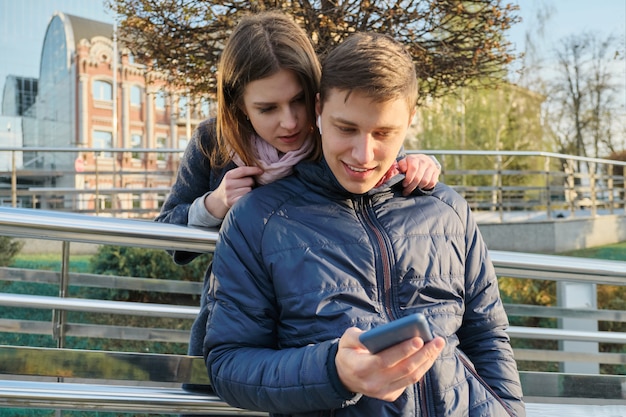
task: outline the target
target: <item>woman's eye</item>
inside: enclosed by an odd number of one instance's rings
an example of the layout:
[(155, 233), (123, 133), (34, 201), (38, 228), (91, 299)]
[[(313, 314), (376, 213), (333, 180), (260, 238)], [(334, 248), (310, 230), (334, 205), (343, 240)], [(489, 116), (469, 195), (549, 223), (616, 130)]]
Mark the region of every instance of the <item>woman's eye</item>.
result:
[(261, 114), (264, 113), (266, 113), (271, 111), (275, 108), (273, 107), (266, 107), (264, 108), (260, 108), (258, 109)]

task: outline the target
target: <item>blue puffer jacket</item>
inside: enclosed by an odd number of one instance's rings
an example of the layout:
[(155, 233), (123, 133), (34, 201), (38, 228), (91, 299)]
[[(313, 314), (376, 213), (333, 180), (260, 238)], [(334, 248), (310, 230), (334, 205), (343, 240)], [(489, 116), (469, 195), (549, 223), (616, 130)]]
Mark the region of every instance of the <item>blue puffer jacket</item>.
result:
[[(188, 225), (188, 219), (190, 207), (195, 200), (206, 193), (214, 191), (220, 185), (224, 175), (230, 170), (237, 166), (231, 161), (223, 166), (212, 166), (209, 158), (204, 155), (200, 148), (204, 148), (210, 153), (217, 145), (214, 119), (209, 119), (200, 123), (194, 132), (181, 160), (176, 179), (155, 221), (165, 223)], [(186, 264), (190, 262), (200, 254), (183, 251), (172, 251), (174, 261), (178, 264)]]
[[(229, 403), (242, 408), (268, 411), (277, 416), (525, 416), (521, 387), (506, 328), (508, 323), (500, 298), (495, 274), (486, 248), (466, 202), (450, 188), (439, 183), (431, 194), (402, 197), (399, 177), (365, 195), (350, 195), (339, 185), (325, 163), (299, 163), (295, 175), (249, 193), (230, 211), (223, 225), (206, 294), (208, 315), (205, 355), (214, 390)], [(334, 361), (339, 338), (350, 325), (365, 329), (419, 311), (426, 315), (435, 334), (446, 338), (446, 348), (422, 381), (408, 388), (395, 402), (385, 402), (348, 392), (339, 381)]]

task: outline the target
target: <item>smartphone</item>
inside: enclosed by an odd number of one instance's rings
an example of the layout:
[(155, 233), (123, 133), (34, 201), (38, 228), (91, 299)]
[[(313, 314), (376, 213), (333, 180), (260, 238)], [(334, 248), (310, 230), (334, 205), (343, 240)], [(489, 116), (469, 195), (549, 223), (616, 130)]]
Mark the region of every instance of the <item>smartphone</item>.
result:
[(359, 337), (360, 342), (367, 347), (370, 352), (374, 354), (386, 349), (396, 344), (416, 336), (420, 336), (425, 342), (432, 340), (432, 334), (424, 315), (420, 313), (415, 313), (394, 321), (381, 325), (363, 333)]

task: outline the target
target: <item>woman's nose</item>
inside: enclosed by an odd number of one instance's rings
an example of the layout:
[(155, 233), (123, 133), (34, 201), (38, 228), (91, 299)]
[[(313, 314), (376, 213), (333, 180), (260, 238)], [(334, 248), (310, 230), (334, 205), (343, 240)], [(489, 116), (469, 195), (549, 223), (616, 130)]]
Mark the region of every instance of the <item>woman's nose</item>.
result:
[(280, 124), (282, 128), (289, 129), (294, 129), (297, 125), (297, 113), (292, 109), (288, 107), (282, 112), (281, 117)]

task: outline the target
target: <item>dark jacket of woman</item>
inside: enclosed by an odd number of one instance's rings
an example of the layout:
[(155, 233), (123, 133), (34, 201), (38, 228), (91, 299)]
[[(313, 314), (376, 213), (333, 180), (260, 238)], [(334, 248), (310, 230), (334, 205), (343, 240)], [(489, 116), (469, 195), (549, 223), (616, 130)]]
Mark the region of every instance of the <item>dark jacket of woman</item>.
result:
[[(223, 166), (213, 167), (210, 160), (201, 150), (202, 147), (211, 153), (216, 145), (215, 119), (210, 119), (200, 123), (194, 132), (185, 150), (178, 169), (176, 179), (155, 221), (183, 225), (188, 225), (190, 208), (196, 199), (214, 191), (220, 184), (226, 172), (237, 166), (231, 161)], [(174, 261), (179, 264), (186, 264), (200, 254), (181, 251), (173, 251)]]
[[(179, 167), (176, 180), (155, 221), (183, 225), (188, 225), (190, 207), (197, 198), (215, 190), (219, 185), (227, 171), (236, 167), (234, 163), (230, 162), (222, 167), (212, 167), (209, 159), (201, 150), (201, 145), (210, 152), (216, 145), (215, 120), (211, 119), (201, 123), (196, 129), (186, 148)], [(191, 331), (188, 354), (198, 356), (202, 356), (202, 344), (204, 339), (206, 318), (202, 317), (194, 323)], [(174, 261), (182, 265), (188, 263), (201, 254), (185, 251), (171, 251)], [(210, 390), (204, 386), (184, 385), (187, 390)], [(208, 279), (210, 268), (209, 264), (205, 278)]]
[[(208, 315), (204, 354), (214, 390), (229, 404), (247, 409), (268, 411), (276, 416), (491, 416), (525, 416), (521, 385), (507, 332), (508, 321), (500, 298), (496, 276), (485, 245), (466, 201), (450, 188), (439, 183), (432, 193), (401, 196), (401, 175), (364, 195), (350, 195), (339, 184), (323, 161), (319, 163), (302, 162), (297, 166), (295, 175), (260, 188), (246, 195), (231, 209), (222, 227), (201, 314)], [(355, 326), (365, 330), (415, 312), (425, 314), (434, 334), (445, 338), (447, 346), (423, 379), (410, 387), (394, 402), (386, 402), (348, 392), (339, 380), (334, 363), (338, 340), (348, 327)]]

